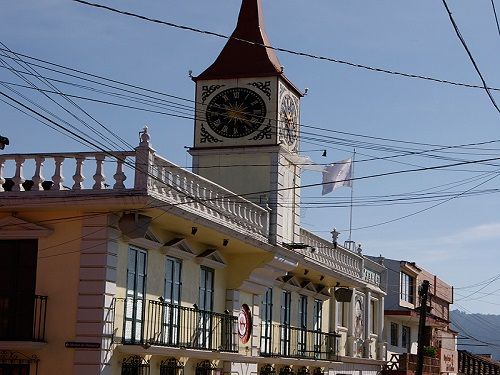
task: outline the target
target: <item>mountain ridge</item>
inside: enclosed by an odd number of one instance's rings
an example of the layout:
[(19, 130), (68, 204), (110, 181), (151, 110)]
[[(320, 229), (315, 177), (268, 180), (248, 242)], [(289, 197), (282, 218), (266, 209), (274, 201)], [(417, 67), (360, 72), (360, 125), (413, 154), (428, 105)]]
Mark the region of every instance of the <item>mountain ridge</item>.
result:
[(500, 360), (500, 315), (490, 314), (468, 313), (458, 310), (452, 310), (450, 313), (451, 328), (459, 332), (458, 349), (468, 351), (475, 354), (491, 354), (493, 359)]

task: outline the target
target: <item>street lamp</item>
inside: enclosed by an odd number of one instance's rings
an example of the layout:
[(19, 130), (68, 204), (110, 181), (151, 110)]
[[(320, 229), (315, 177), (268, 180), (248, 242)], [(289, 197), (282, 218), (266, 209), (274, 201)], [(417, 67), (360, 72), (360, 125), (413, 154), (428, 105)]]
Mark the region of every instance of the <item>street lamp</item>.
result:
[(6, 145), (9, 145), (9, 139), (7, 137), (1, 136), (0, 137), (0, 149), (4, 149)]

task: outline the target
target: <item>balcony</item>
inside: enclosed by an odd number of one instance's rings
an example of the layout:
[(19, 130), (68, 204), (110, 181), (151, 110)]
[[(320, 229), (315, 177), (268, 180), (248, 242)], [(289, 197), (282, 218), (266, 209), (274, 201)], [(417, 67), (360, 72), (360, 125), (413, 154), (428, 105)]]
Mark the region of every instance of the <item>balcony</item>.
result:
[(283, 325), (262, 323), (261, 328), (261, 355), (271, 357), (282, 357), (319, 360), (334, 361), (338, 361), (338, 339), (340, 335), (333, 333), (327, 333)]
[(0, 341), (16, 341), (45, 342), (45, 329), (47, 296), (32, 295), (24, 298), (17, 296), (0, 296)]
[(174, 347), (190, 349), (213, 350), (224, 352), (238, 352), (237, 317), (223, 313), (218, 313), (191, 308), (154, 300), (144, 300), (122, 299), (116, 302), (115, 308), (117, 313), (123, 312), (123, 316), (116, 316), (116, 321), (122, 326), (121, 341), (124, 345), (141, 345), (145, 347), (154, 346)]
[[(384, 367), (383, 374), (388, 375), (396, 375), (415, 374), (417, 367), (417, 355), (404, 353), (402, 354), (392, 354), (390, 359)], [(439, 359), (436, 358), (424, 357), (424, 361), (422, 375), (439, 375), (441, 372)]]

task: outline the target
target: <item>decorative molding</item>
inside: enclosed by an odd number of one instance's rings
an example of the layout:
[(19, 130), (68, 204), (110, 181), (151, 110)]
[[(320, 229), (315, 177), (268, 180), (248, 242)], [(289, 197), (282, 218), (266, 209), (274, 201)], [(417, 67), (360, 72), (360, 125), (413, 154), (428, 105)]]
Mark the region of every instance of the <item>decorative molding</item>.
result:
[(196, 255), (193, 251), (191, 247), (185, 238), (175, 238), (165, 244), (161, 249), (162, 252), (169, 256), (171, 256), (185, 260), (189, 260), (193, 259)]
[(0, 239), (35, 239), (48, 236), (52, 234), (53, 230), (24, 220), (13, 216), (8, 216), (0, 220)]
[(224, 85), (213, 85), (207, 86), (209, 85), (206, 85), (202, 86), (202, 103), (204, 103), (209, 96), (216, 91), (222, 87), (226, 86)]
[(252, 86), (258, 89), (264, 93), (268, 98), (269, 102), (271, 99), (271, 91), (272, 93), (271, 87), (271, 83), (270, 81), (266, 81), (264, 82), (256, 82), (248, 83), (248, 85)]
[(163, 245), (161, 242), (153, 241), (149, 239), (145, 238), (136, 238), (132, 239), (129, 239), (128, 243), (148, 250), (156, 250), (160, 249)]
[(227, 263), (220, 253), (215, 249), (208, 249), (197, 256), (195, 260), (198, 264), (217, 269), (221, 269), (226, 267)]
[(216, 143), (223, 142), (223, 141), (215, 137), (208, 132), (204, 126), (203, 122), (201, 125), (200, 136), (200, 143)]
[(272, 137), (272, 133), (271, 120), (269, 120), (269, 124), (259, 131), (259, 133), (250, 139), (248, 140), (256, 140), (271, 139)]

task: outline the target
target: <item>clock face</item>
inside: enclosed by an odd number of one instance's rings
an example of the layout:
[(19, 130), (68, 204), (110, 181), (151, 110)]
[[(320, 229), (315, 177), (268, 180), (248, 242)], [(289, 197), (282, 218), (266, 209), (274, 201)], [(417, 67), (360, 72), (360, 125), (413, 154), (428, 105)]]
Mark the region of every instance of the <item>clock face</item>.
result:
[(231, 88), (223, 91), (214, 96), (207, 106), (206, 115), (206, 119), (209, 126), (216, 134), (228, 138), (238, 138), (246, 136), (252, 133), (258, 129), (264, 121), (266, 114), (266, 106), (262, 98), (255, 92), (249, 89), (243, 88)]
[(238, 318), (238, 333), (243, 344), (248, 343), (252, 330), (252, 324), (251, 313), (249, 308), (247, 304), (243, 304), (240, 311)]
[(298, 134), (298, 109), (296, 103), (290, 94), (286, 93), (282, 98), (280, 108), (280, 117), (282, 132), (282, 136), (285, 142), (290, 146), (294, 145), (297, 140)]

